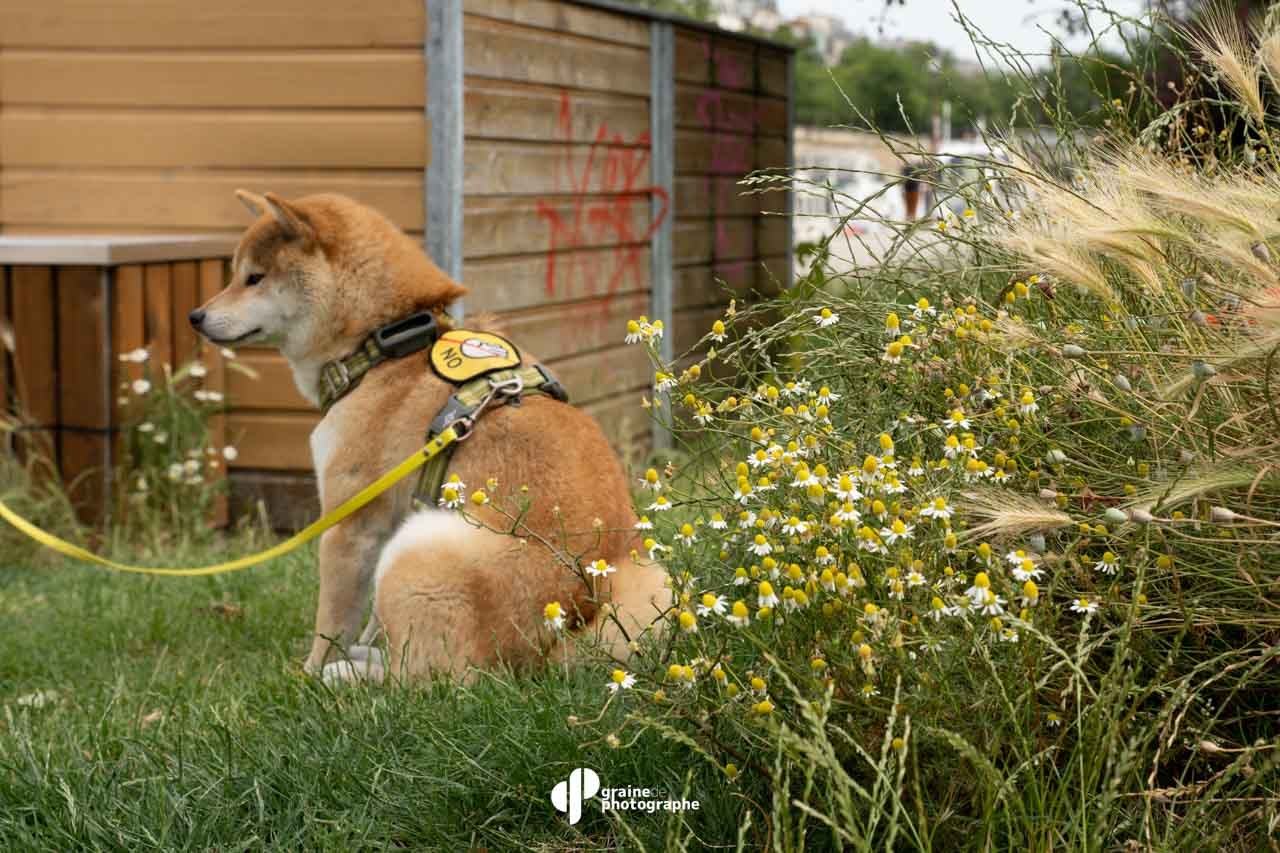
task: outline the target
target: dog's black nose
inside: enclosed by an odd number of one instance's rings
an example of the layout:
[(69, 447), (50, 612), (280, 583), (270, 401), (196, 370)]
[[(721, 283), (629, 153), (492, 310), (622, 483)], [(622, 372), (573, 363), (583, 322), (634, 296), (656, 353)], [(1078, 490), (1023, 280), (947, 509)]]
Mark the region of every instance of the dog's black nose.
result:
[(206, 316), (206, 312), (202, 309), (193, 310), (189, 315), (189, 321), (194, 328), (199, 329)]

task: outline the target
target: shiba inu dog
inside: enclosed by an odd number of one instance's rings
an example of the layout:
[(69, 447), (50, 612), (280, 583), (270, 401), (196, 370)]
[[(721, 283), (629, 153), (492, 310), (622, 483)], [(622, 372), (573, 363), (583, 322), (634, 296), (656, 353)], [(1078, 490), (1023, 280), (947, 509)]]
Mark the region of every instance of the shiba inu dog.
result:
[[(385, 671), (381, 655), (370, 645), (379, 627), (386, 632), (390, 671), (407, 677), (462, 673), (469, 667), (530, 663), (550, 653), (563, 653), (584, 634), (595, 635), (620, 655), (671, 603), (661, 566), (632, 558), (639, 542), (625, 473), (598, 426), (588, 415), (550, 396), (533, 393), (516, 404), (490, 406), (464, 442), (457, 444), (448, 469), (472, 490), (496, 479), (499, 490), (527, 491), (528, 509), (518, 529), (493, 505), (468, 505), (467, 516), (437, 507), (411, 512), (412, 476), (322, 536), (319, 555), (320, 591), (307, 670), (340, 678), (361, 673), (377, 679)], [(324, 365), (351, 355), (376, 330), (419, 312), (431, 312), (448, 335), (447, 307), (466, 292), (428, 259), (416, 243), (376, 211), (339, 195), (314, 195), (292, 201), (240, 191), (236, 195), (256, 217), (233, 254), (229, 285), (189, 317), (195, 329), (217, 345), (262, 344), (276, 346), (288, 361), (301, 394), (319, 403)], [(330, 511), (422, 446), (427, 429), (457, 388), (428, 368), (425, 353), (381, 361), (330, 407), (310, 438), (322, 509)], [(566, 562), (565, 556), (604, 560), (616, 570), (601, 578), (594, 594)], [(564, 632), (547, 629), (543, 608), (558, 601), (566, 623)], [(479, 338), (468, 344), (481, 357), (493, 347)], [(372, 592), (373, 615), (362, 637), (360, 628)], [(537, 361), (522, 351), (521, 365)]]

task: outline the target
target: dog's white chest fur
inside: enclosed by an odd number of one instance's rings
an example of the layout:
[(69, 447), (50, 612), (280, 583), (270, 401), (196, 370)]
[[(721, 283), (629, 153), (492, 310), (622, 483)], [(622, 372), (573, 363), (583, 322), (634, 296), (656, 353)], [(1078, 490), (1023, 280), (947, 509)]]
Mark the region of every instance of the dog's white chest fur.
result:
[(314, 469), (316, 473), (318, 491), (322, 507), (325, 500), (324, 492), (325, 474), (328, 465), (339, 445), (339, 431), (336, 426), (336, 419), (332, 417), (325, 417), (316, 427), (311, 434), (310, 441)]

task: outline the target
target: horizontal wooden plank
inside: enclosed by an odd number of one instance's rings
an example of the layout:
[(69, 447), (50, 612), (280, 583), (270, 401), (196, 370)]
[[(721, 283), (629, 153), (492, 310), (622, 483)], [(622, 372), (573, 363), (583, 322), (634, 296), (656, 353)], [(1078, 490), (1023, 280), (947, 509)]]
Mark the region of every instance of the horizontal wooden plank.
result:
[(677, 28), (675, 42), (675, 76), (678, 81), (698, 83), (734, 90), (752, 90), (755, 86), (754, 44), (748, 43), (704, 32)]
[(526, 27), (467, 14), (464, 19), (465, 74), (584, 89), (588, 89), (647, 96), (650, 87), (648, 50), (595, 41), (588, 38)]
[(552, 87), (511, 81), (471, 77), (464, 85), (464, 132), (467, 138), (516, 139), (567, 142), (644, 144), (649, 132), (648, 97), (596, 92), (570, 92)]
[(644, 19), (552, 0), (466, 0), (464, 7), (466, 13), (504, 20), (535, 27), (573, 33), (599, 40), (613, 41), (640, 47), (647, 47), (649, 43), (649, 24)]
[(714, 216), (748, 216), (758, 214), (762, 196), (746, 193), (747, 188), (738, 183), (738, 178), (733, 176), (687, 175), (675, 179), (675, 213), (678, 218), (690, 218)]
[(785, 139), (758, 136), (755, 155), (755, 162), (756, 168), (785, 168), (789, 166), (787, 144)]
[(173, 0), (157, 3), (134, 0), (43, 0), (32, 2), (17, 1), (5, 3), (3, 24), (0, 28), (0, 47), (76, 47), (99, 48), (147, 47), (175, 49), (201, 47), (361, 47), (422, 45), (425, 32), (424, 4), (419, 0), (382, 0), (375, 4), (354, 4), (330, 0), (273, 0), (269, 3), (245, 0), (210, 3), (199, 0)]
[(786, 254), (790, 249), (789, 243), (790, 235), (790, 220), (784, 216), (761, 216), (756, 219), (756, 254), (760, 256), (776, 256)]
[(624, 338), (626, 321), (649, 312), (649, 294), (645, 292), (561, 305), (551, 305), (500, 315), (499, 324), (519, 347), (541, 360), (550, 361), (579, 353), (602, 349), (619, 344)]
[(404, 168), (425, 166), (428, 150), (426, 121), (421, 111), (318, 111), (314, 112), (149, 110), (145, 111), (40, 109), (27, 107), (7, 109), (0, 116), (0, 149), (4, 149), (6, 166), (111, 167), (281, 167)]
[(0, 53), (0, 100), (8, 104), (152, 107), (384, 107), (421, 108), (425, 101), (425, 66), (422, 50), (391, 49), (383, 51), (282, 53), (238, 52), (133, 52), (13, 50)]
[(701, 308), (713, 305), (726, 305), (731, 298), (744, 300), (754, 292), (756, 281), (753, 275), (746, 274), (727, 280), (716, 274), (716, 267), (710, 263), (692, 266), (679, 267), (674, 270), (673, 283), (673, 309), (677, 311), (692, 308)]
[(784, 272), (789, 261), (786, 255), (737, 261), (680, 267), (674, 270), (673, 305), (675, 310), (725, 305), (731, 297), (742, 302), (776, 295), (780, 290), (779, 284), (785, 282)]
[(464, 262), (463, 280), (469, 289), (466, 299), (467, 310), (475, 312), (503, 312), (559, 302), (612, 297), (635, 292), (647, 293), (651, 284), (649, 249), (611, 247), (531, 256), (469, 259)]
[(320, 414), (286, 413), (233, 412), (227, 416), (227, 434), (229, 442), (239, 450), (237, 458), (231, 467), (271, 470), (312, 471), (310, 434), (320, 418)]
[(723, 309), (717, 306), (674, 311), (672, 321), (673, 341), (676, 352), (681, 352), (694, 346), (705, 335), (710, 331), (712, 324), (723, 316)]
[(757, 141), (754, 136), (718, 131), (707, 131), (682, 129), (676, 131), (676, 147), (675, 170), (677, 175), (702, 174), (724, 175), (740, 178), (760, 166), (757, 160)]
[(675, 89), (675, 117), (676, 127), (704, 130), (722, 130), (744, 134), (755, 134), (758, 123), (756, 98), (753, 93), (714, 88), (699, 84), (677, 83)]
[(350, 196), (384, 212), (403, 229), (421, 230), (423, 226), (423, 179), (421, 170), (367, 172), (349, 171), (229, 171), (183, 172), (146, 170), (80, 170), (7, 168), (0, 172), (0, 220), (8, 231), (12, 226), (52, 224), (67, 226), (102, 226), (117, 232), (123, 228), (243, 229), (252, 219), (232, 193), (238, 188), (275, 192), (292, 199), (319, 192), (336, 192)]
[(577, 195), (643, 193), (651, 190), (649, 148), (575, 144), (544, 144), (474, 140), (465, 145), (463, 186), (467, 195), (550, 195), (570, 193)]
[(676, 81), (707, 85), (711, 83), (710, 42), (709, 35), (703, 32), (676, 28), (675, 34), (675, 49), (674, 72)]
[(651, 383), (653, 371), (645, 351), (642, 347), (624, 345), (605, 350), (578, 355), (546, 363), (564, 386), (575, 404), (582, 405), (626, 391), (644, 388)]
[(761, 93), (780, 98), (785, 98), (793, 96), (789, 90), (787, 70), (788, 59), (786, 54), (761, 47), (757, 60), (758, 66), (758, 89)]
[(465, 255), (472, 258), (525, 253), (550, 253), (607, 246), (647, 244), (654, 230), (650, 199), (644, 195), (590, 196), (576, 199), (554, 196), (542, 199), (486, 197), (467, 199), (464, 210)]
[(714, 260), (733, 260), (750, 259), (756, 255), (754, 221), (750, 216), (709, 220), (677, 220), (674, 229), (674, 258), (677, 265), (710, 263)]
[(233, 366), (226, 367), (225, 374), (227, 401), (233, 410), (258, 410), (293, 411), (305, 413), (316, 412), (316, 407), (302, 396), (296, 386), (291, 368), (285, 358), (276, 351), (268, 349), (246, 348), (237, 353), (236, 363), (257, 373), (256, 379)]
[[(641, 401), (644, 396), (650, 396), (645, 389), (638, 389), (586, 405), (582, 408), (599, 424), (617, 452), (625, 457), (635, 457), (643, 453), (636, 445), (644, 442), (651, 433), (652, 421), (649, 412), (642, 407)], [(633, 463), (639, 460), (632, 458)]]

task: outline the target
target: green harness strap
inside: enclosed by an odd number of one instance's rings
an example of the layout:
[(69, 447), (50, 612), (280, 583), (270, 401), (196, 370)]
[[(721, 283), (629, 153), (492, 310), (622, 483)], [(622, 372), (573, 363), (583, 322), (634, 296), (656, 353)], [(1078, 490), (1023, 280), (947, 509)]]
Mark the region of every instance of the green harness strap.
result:
[[(453, 428), (462, 442), (470, 434), (479, 415), (496, 400), (518, 406), (523, 393), (541, 393), (563, 402), (567, 402), (567, 393), (555, 377), (543, 365), (535, 364), (495, 371), (472, 380), (459, 387), (432, 423), (427, 434), (428, 439), (433, 438), (449, 428)], [(414, 494), (414, 504), (424, 507), (434, 507), (445, 480), (455, 443), (433, 457), (421, 468)]]

